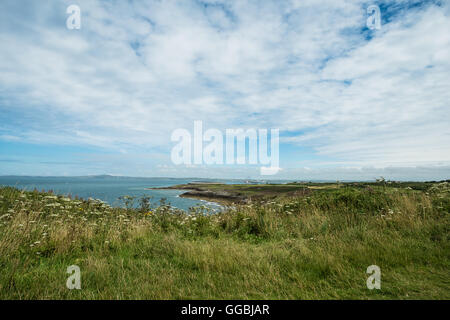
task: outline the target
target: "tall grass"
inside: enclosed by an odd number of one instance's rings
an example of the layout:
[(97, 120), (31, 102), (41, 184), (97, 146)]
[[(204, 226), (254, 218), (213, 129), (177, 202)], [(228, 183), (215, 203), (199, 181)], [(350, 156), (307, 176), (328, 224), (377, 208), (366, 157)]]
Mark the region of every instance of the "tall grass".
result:
[[(340, 299), (344, 298), (365, 299), (399, 299), (450, 298), (449, 235), (450, 194), (448, 184), (443, 183), (421, 191), (384, 186), (352, 187), (316, 191), (297, 197), (284, 197), (236, 206), (215, 215), (203, 207), (192, 208), (187, 214), (164, 203), (150, 207), (149, 199), (142, 201), (140, 207), (112, 208), (99, 200), (78, 200), (41, 192), (26, 192), (6, 187), (0, 189), (0, 299), (166, 299), (191, 298), (214, 299)], [(382, 290), (369, 290), (366, 286), (366, 267), (374, 264), (381, 267)], [(74, 264), (81, 268), (82, 290), (66, 289), (66, 268)]]

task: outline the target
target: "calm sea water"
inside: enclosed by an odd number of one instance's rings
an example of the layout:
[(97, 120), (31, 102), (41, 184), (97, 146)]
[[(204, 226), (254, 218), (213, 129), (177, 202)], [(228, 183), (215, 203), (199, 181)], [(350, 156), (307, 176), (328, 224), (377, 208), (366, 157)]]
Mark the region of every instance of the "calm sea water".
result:
[[(214, 203), (198, 200), (178, 197), (184, 190), (146, 190), (146, 188), (155, 187), (164, 187), (196, 181), (212, 181), (205, 179), (189, 179), (167, 178), (139, 178), (125, 177), (103, 176), (81, 177), (36, 177), (0, 176), (0, 185), (7, 186), (13, 186), (20, 189), (31, 190), (35, 189), (48, 191), (51, 190), (57, 194), (77, 196), (86, 199), (90, 197), (102, 200), (113, 206), (122, 206), (117, 197), (127, 195), (139, 197), (145, 195), (152, 197), (152, 203), (156, 204), (161, 198), (165, 198), (173, 206), (185, 210), (197, 205), (206, 205), (214, 209), (218, 209), (221, 207)], [(236, 180), (213, 180), (219, 182), (226, 183), (237, 182)]]

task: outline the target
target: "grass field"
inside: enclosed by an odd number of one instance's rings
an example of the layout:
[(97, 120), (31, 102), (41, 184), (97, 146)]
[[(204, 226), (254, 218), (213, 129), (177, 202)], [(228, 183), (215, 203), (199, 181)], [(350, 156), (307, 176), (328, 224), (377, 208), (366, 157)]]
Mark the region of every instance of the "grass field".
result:
[[(434, 183), (394, 184), (384, 183), (369, 184), (297, 185), (272, 185), (270, 197), (262, 196), (245, 204), (237, 204), (222, 213), (211, 215), (205, 207), (193, 208), (189, 214), (173, 209), (164, 203), (150, 207), (147, 199), (142, 199), (138, 209), (132, 208), (131, 199), (124, 198), (127, 208), (112, 208), (100, 201), (71, 199), (49, 193), (27, 192), (7, 187), (0, 188), (0, 299), (450, 299), (450, 187), (448, 182)], [(366, 286), (366, 268), (377, 264), (381, 269), (381, 290), (369, 290)], [(75, 264), (81, 269), (81, 290), (70, 290), (66, 288), (67, 268)], [(291, 187), (305, 189), (308, 192), (278, 194), (273, 190)]]

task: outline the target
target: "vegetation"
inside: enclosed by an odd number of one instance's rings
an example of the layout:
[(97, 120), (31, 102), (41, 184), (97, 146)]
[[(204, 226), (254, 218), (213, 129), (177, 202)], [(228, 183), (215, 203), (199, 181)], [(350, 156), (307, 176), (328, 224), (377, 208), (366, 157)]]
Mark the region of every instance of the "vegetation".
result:
[[(231, 184), (209, 183), (187, 183), (189, 184), (175, 185), (170, 187), (154, 188), (155, 189), (169, 189), (186, 190), (188, 191), (180, 195), (183, 197), (205, 199), (228, 205), (236, 203), (246, 203), (250, 201), (256, 201), (283, 196), (292, 196), (305, 195), (311, 187), (303, 184)], [(333, 188), (333, 186), (327, 184), (327, 188), (329, 187)]]
[(244, 203), (251, 201), (257, 201), (271, 198), (304, 196), (308, 194), (313, 190), (331, 190), (343, 187), (343, 186), (352, 187), (357, 189), (383, 186), (384, 187), (410, 189), (423, 191), (428, 189), (433, 186), (437, 182), (400, 182), (386, 181), (383, 177), (374, 182), (368, 182), (362, 183), (358, 182), (348, 183), (342, 183), (338, 182), (334, 183), (294, 182), (283, 184), (233, 184), (207, 183), (201, 182), (176, 185), (170, 187), (156, 188), (151, 189), (167, 189), (188, 190), (180, 196), (191, 198), (205, 199), (215, 201), (223, 204)]
[[(98, 200), (71, 199), (49, 193), (22, 191), (7, 187), (0, 188), (0, 299), (313, 299), (450, 299), (449, 237), (450, 187), (448, 182), (420, 184), (415, 187), (402, 183), (390, 184), (383, 180), (373, 184), (291, 185), (304, 191), (252, 198), (244, 204), (236, 204), (219, 214), (211, 214), (206, 207), (192, 208), (188, 213), (172, 208), (163, 201), (157, 207), (144, 198), (137, 209), (130, 203), (136, 199), (123, 196), (124, 208), (113, 208)], [(381, 290), (369, 290), (366, 286), (366, 268), (377, 264), (381, 269)], [(66, 288), (67, 266), (78, 265), (81, 270), (81, 290), (70, 290)], [(290, 185), (271, 185), (279, 189)], [(247, 188), (262, 188), (258, 185)]]

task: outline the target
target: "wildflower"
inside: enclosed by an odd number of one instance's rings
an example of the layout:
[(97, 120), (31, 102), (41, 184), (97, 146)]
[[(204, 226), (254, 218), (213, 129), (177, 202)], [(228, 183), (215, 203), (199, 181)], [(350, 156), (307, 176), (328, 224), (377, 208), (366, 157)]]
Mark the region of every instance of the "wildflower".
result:
[(149, 212), (145, 213), (145, 216), (148, 216), (153, 214), (153, 212), (151, 211), (147, 211)]
[(61, 206), (61, 204), (59, 203), (51, 203), (49, 204), (44, 205), (47, 207), (54, 207), (52, 208), (57, 207)]

